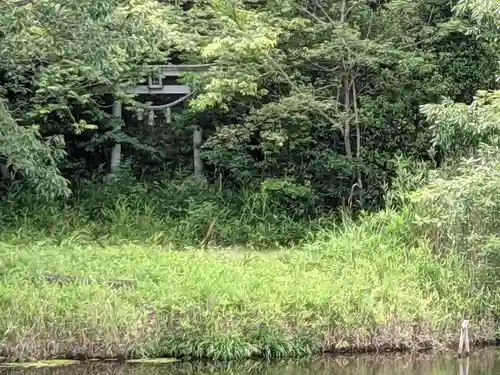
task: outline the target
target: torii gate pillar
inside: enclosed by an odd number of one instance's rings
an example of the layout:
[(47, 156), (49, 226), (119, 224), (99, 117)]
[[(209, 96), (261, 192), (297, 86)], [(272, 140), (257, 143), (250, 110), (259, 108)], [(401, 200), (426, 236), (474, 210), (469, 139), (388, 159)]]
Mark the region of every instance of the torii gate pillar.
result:
[[(115, 143), (112, 150), (110, 162), (110, 169), (111, 173), (116, 173), (119, 168), (121, 160), (121, 143)], [(119, 100), (115, 100), (113, 104), (113, 115), (117, 118), (121, 120), (122, 118), (122, 104)]]

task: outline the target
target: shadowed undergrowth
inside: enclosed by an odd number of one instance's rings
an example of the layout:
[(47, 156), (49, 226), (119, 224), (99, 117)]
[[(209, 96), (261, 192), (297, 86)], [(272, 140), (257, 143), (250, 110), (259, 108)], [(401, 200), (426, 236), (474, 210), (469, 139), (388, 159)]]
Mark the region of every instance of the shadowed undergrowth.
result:
[(10, 241), (29, 241), (33, 239), (82, 241), (115, 244), (138, 242), (145, 244), (181, 248), (185, 246), (199, 246), (213, 220), (216, 224), (216, 231), (211, 239), (211, 245), (230, 246), (243, 243), (247, 247), (264, 249), (299, 243), (311, 237), (322, 225), (324, 221), (331, 222), (331, 218), (318, 211), (309, 197), (294, 200), (292, 207), (286, 190), (277, 192), (265, 184), (256, 190), (244, 189), (237, 193), (192, 179), (151, 184), (139, 183), (128, 172), (124, 171), (119, 175), (102, 183), (88, 182), (75, 187), (76, 193), (69, 201), (53, 202), (44, 202), (30, 195), (10, 193), (4, 201), (0, 216), (0, 221)]

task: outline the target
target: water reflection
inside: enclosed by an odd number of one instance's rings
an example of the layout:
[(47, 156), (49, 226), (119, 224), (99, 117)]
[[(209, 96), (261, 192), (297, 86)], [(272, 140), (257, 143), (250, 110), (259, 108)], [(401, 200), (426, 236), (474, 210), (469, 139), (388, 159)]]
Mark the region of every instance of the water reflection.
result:
[(470, 360), (468, 357), (464, 359), (466, 360), (459, 359), (459, 375), (468, 375), (469, 373), (469, 366)]
[(473, 353), (470, 358), (457, 359), (452, 356), (438, 357), (432, 355), (415, 357), (404, 355), (349, 357), (325, 358), (320, 360), (273, 364), (254, 362), (249, 362), (234, 364), (216, 364), (182, 363), (159, 365), (125, 365), (94, 363), (62, 368), (22, 369), (0, 369), (1, 375), (241, 375), (245, 374), (254, 375), (415, 375), (495, 375), (500, 374), (500, 351), (489, 350)]

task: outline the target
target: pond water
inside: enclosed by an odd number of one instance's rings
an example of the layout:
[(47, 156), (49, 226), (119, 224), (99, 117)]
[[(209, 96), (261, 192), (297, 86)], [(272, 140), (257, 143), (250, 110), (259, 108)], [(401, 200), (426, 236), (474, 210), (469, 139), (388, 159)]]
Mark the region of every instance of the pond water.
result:
[(129, 364), (121, 365), (105, 363), (95, 363), (53, 368), (0, 368), (0, 375), (209, 375), (319, 375), (484, 375), (495, 375), (500, 374), (500, 351), (494, 350), (487, 350), (474, 353), (470, 358), (458, 359), (452, 356), (420, 355), (418, 357), (406, 355), (368, 356), (324, 358), (312, 361), (292, 362), (269, 364), (258, 362), (248, 362), (232, 364), (175, 363), (158, 365), (146, 364)]

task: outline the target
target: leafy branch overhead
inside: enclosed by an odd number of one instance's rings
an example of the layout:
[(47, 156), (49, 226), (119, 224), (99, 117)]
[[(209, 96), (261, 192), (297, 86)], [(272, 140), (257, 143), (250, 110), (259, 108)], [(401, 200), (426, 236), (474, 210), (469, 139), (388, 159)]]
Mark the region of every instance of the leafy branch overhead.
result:
[(469, 105), (462, 103), (455, 103), (448, 99), (443, 100), (440, 104), (429, 104), (422, 106), (422, 111), (427, 117), (432, 124), (431, 128), (434, 137), (433, 142), (433, 147), (439, 147), (445, 151), (449, 156), (469, 156), (471, 152), (476, 151), (483, 144), (491, 146), (496, 146), (500, 145), (500, 91), (494, 91), (490, 92), (482, 90), (477, 92), (473, 102)]
[[(53, 198), (57, 195), (69, 195), (70, 191), (67, 186), (67, 181), (61, 176), (56, 163), (59, 159), (65, 156), (64, 152), (61, 148), (64, 144), (62, 137), (54, 137), (41, 142), (37, 128), (26, 128), (18, 126), (15, 121), (10, 115), (4, 102), (0, 100), (0, 149), (3, 155), (7, 157), (6, 167), (22, 171), (26, 178), (33, 183), (34, 190), (41, 195), (43, 195)], [(8, 176), (1, 176), (4, 178)]]

